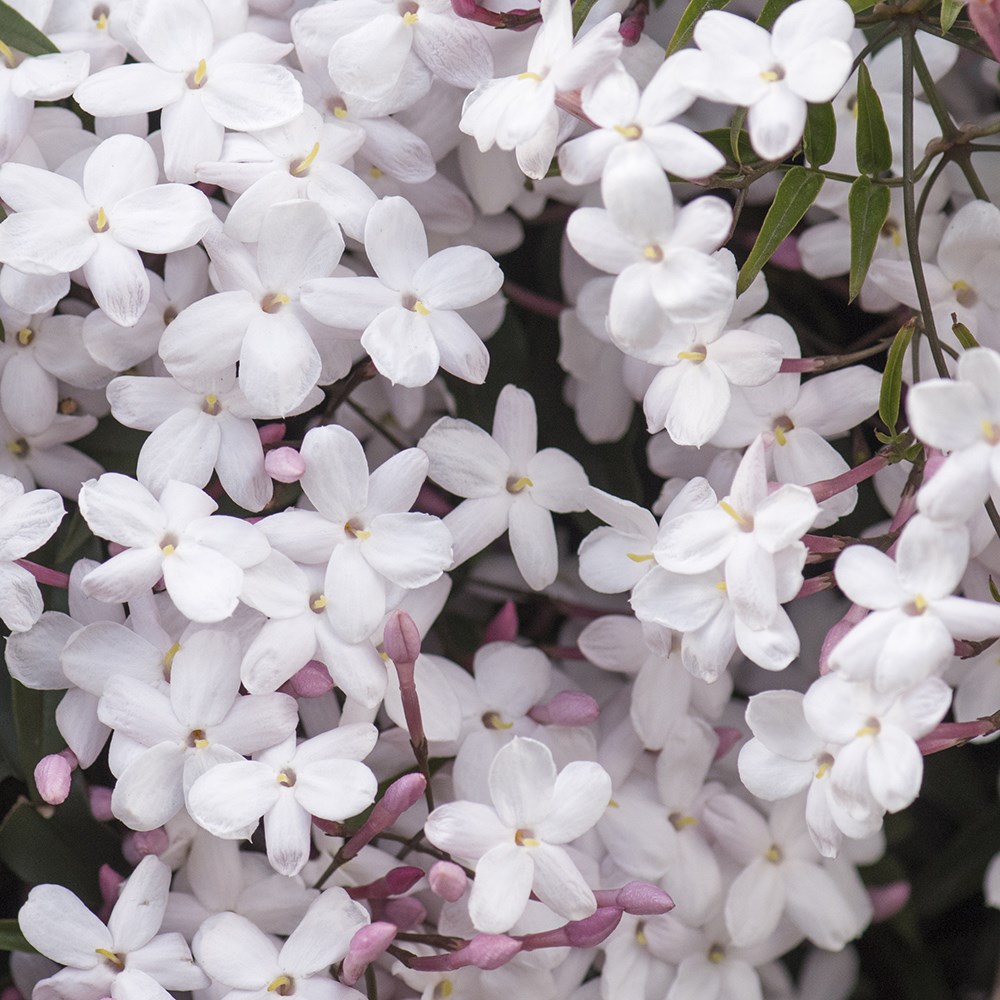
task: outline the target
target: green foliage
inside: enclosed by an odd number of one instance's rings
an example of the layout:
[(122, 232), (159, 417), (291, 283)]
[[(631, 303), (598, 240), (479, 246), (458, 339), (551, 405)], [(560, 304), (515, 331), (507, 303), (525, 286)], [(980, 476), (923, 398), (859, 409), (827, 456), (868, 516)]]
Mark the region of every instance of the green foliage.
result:
[(852, 302), (860, 292), (872, 260), (882, 228), (888, 216), (890, 205), (890, 190), (883, 185), (875, 184), (868, 176), (860, 176), (851, 185), (848, 202), (851, 233), (849, 291), (849, 298)]
[(953, 319), (952, 330), (955, 337), (964, 349), (967, 350), (980, 346), (978, 342), (966, 325), (958, 321), (954, 314), (952, 314)]
[(823, 176), (812, 172), (800, 166), (790, 168), (779, 185), (752, 250), (740, 271), (737, 286), (738, 293), (745, 291), (780, 244), (792, 231), (815, 200), (824, 182)]
[(0, 919), (0, 951), (13, 951), (34, 953), (35, 950), (26, 940), (20, 930), (16, 919)]
[(861, 63), (858, 68), (857, 106), (856, 158), (859, 171), (873, 177), (892, 168), (892, 147), (880, 99), (871, 82), (870, 74), (865, 64)]
[(572, 26), (573, 34), (576, 35), (596, 2), (596, 0), (576, 0), (572, 5)]
[(897, 333), (889, 350), (880, 390), (879, 415), (884, 424), (889, 428), (890, 433), (894, 433), (899, 415), (904, 357), (915, 332), (915, 320), (911, 319)]
[(790, 6), (796, 0), (766, 0), (761, 12), (757, 20), (757, 24), (769, 30), (782, 12)]
[(10, 48), (32, 56), (59, 52), (53, 42), (13, 8), (0, 0), (0, 39)]
[(959, 14), (962, 10), (964, 6), (964, 0), (942, 0), (940, 15), (940, 24), (942, 31), (947, 32), (951, 30)]
[(807, 162), (814, 167), (820, 167), (829, 162), (835, 152), (836, 138), (836, 118), (831, 104), (808, 104), (807, 121), (803, 139), (804, 151)]

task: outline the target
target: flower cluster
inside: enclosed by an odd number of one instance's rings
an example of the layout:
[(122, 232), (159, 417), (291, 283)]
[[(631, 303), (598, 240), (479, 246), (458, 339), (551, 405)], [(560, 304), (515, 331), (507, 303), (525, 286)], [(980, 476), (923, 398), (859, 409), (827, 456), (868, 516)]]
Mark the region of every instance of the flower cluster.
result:
[[(537, 10), (494, 11), (471, 0), (119, 0), (91, 3), (0, 6), (0, 610), (12, 683), (56, 696), (53, 722), (10, 769), (27, 794), (11, 808), (57, 818), (76, 810), (122, 845), (87, 891), (37, 879), (18, 914), (20, 935), (49, 962), (15, 955), (11, 976), (22, 1000), (262, 997), (713, 1000), (845, 997), (856, 972), (851, 941), (892, 910), (858, 873), (885, 852), (884, 820), (918, 797), (925, 753), (1000, 730), (997, 670), (1000, 464), (1000, 214), (968, 151), (998, 126), (955, 126), (935, 85), (956, 63), (956, 45), (891, 19), (886, 34), (863, 36), (846, 0), (803, 0), (735, 13), (693, 4), (677, 29), (645, 4), (543, 0)], [(559, 252), (564, 304), (505, 276), (497, 259), (526, 247)], [(832, 341), (792, 283), (856, 298), (865, 333)], [(779, 959), (806, 943), (805, 973), (796, 987)], [(627, 482), (639, 438), (649, 466)], [(986, 882), (990, 901), (1000, 901), (1000, 861)]]

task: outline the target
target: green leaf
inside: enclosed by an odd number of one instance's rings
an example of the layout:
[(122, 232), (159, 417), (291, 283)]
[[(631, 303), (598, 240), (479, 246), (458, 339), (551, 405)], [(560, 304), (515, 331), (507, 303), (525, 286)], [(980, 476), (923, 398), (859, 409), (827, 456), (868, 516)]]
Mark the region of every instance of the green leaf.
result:
[(856, 161), (860, 172), (871, 176), (875, 176), (890, 169), (892, 164), (892, 147), (880, 99), (872, 84), (868, 69), (862, 61), (858, 68), (857, 103)]
[(0, 0), (0, 38), (9, 48), (18, 50), (30, 56), (54, 53), (59, 51), (51, 40), (14, 9)]
[(952, 329), (954, 335), (964, 349), (967, 350), (980, 346), (978, 342), (966, 325), (957, 321), (956, 315), (953, 312), (952, 317), (953, 320)]
[(875, 184), (868, 176), (861, 176), (851, 184), (848, 201), (851, 236), (849, 300), (853, 301), (859, 293), (866, 277), (883, 226), (888, 216), (890, 205), (890, 190), (883, 185)]
[(948, 32), (953, 26), (964, 5), (964, 0), (942, 0), (940, 15), (940, 26), (944, 32)]
[(800, 166), (795, 166), (788, 170), (778, 187), (753, 248), (739, 273), (737, 288), (739, 294), (746, 290), (780, 244), (793, 230), (815, 199), (824, 183), (822, 175), (811, 172)]
[(756, 23), (766, 29), (770, 30), (774, 23), (783, 11), (792, 4), (795, 0), (766, 0), (761, 12)]
[(705, 11), (722, 9), (728, 5), (729, 0), (690, 0), (666, 49), (666, 53), (668, 57), (683, 47), (690, 41), (697, 21)]
[[(731, 127), (708, 130), (699, 134), (714, 146), (729, 160), (733, 160), (732, 146), (733, 132)], [(759, 161), (750, 144), (747, 131), (741, 128), (737, 135), (737, 151), (738, 155), (735, 159), (735, 163), (750, 164)]]
[(823, 104), (808, 104), (807, 122), (804, 134), (804, 151), (807, 162), (814, 167), (819, 167), (829, 162), (835, 152), (836, 136), (836, 116), (830, 103)]
[(852, 9), (855, 13), (859, 13), (869, 9), (874, 6), (877, 0), (849, 0), (849, 3)]
[(994, 580), (992, 574), (988, 578), (988, 584), (991, 596), (996, 603), (1000, 603), (1000, 592)]
[(906, 352), (914, 333), (916, 323), (915, 319), (910, 319), (897, 333), (889, 349), (880, 389), (879, 416), (890, 431), (894, 431), (898, 419), (901, 393), (903, 363)]
[(21, 932), (16, 919), (0, 919), (0, 951), (37, 953), (35, 949), (30, 945)]
[(577, 33), (596, 2), (596, 0), (576, 0), (572, 5), (572, 29), (574, 37)]

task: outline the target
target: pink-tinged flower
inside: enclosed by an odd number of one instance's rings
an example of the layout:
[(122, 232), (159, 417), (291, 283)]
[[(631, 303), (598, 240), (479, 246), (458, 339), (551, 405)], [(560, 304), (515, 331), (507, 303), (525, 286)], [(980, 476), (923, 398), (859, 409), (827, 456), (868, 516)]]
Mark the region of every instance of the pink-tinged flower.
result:
[(570, 920), (580, 920), (597, 909), (596, 898), (563, 846), (590, 830), (607, 808), (612, 788), (610, 776), (598, 763), (576, 760), (557, 773), (551, 751), (539, 741), (518, 737), (498, 752), (489, 773), (489, 794), (494, 806), (459, 800), (439, 807), (429, 816), (424, 829), (432, 844), (476, 865), (476, 875), (469, 902), (470, 915), (477, 929), (498, 934), (511, 928), (524, 911), (532, 891), (553, 910)]

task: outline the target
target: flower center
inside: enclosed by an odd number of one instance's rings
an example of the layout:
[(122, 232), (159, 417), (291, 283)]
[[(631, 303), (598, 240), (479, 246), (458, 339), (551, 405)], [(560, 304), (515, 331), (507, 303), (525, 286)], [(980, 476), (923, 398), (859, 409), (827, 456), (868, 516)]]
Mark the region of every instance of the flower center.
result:
[(783, 853), (778, 845), (772, 844), (765, 854), (765, 859), (769, 862), (775, 864), (779, 863), (783, 858)]
[(690, 361), (696, 364), (702, 363), (707, 358), (707, 351), (705, 347), (701, 345), (694, 345), (692, 350), (678, 352), (677, 356), (678, 360), (683, 360)]
[(280, 996), (288, 996), (294, 994), (294, 980), (290, 977), (286, 975), (280, 975), (267, 985), (267, 991), (274, 993)]
[(292, 161), (289, 168), (292, 175), (299, 176), (307, 175), (310, 167), (318, 154), (320, 147), (319, 142), (316, 142), (308, 154), (303, 158)]
[(121, 955), (108, 949), (102, 948), (96, 948), (95, 952), (102, 957), (119, 970), (123, 969), (125, 964), (124, 959)]
[(533, 831), (526, 829), (518, 829), (515, 833), (515, 845), (527, 847), (539, 847), (541, 842), (534, 837)]
[(776, 65), (769, 69), (760, 72), (759, 77), (766, 82), (776, 82), (785, 78), (785, 70), (780, 66)]
[(865, 725), (859, 728), (856, 732), (855, 736), (859, 738), (867, 736), (875, 736), (879, 734), (881, 729), (880, 722), (877, 718), (871, 717), (866, 720)]
[(24, 438), (20, 438), (8, 442), (6, 446), (9, 453), (16, 457), (25, 458), (29, 452), (30, 447)]
[(178, 540), (172, 535), (166, 535), (161, 541), (160, 545), (162, 553), (166, 556), (172, 555), (174, 553)]
[(284, 306), (289, 304), (290, 300), (289, 296), (281, 292), (275, 292), (267, 295), (262, 299), (260, 304), (262, 311), (269, 314), (273, 314), (277, 312)]
[(504, 721), (501, 714), (493, 709), (484, 713), (481, 718), (482, 723), (485, 728), (495, 730), (507, 730), (513, 727), (513, 723)]
[(513, 494), (519, 493), (525, 489), (534, 485), (532, 480), (529, 477), (523, 476), (518, 478), (510, 477), (507, 483), (507, 491)]
[(203, 749), (209, 746), (209, 741), (206, 737), (205, 731), (201, 729), (196, 729), (191, 731), (188, 738), (188, 746), (192, 748)]
[(196, 68), (187, 78), (187, 86), (191, 89), (201, 89), (207, 81), (207, 66), (206, 61), (203, 57), (199, 62)]
[(913, 599), (904, 609), (907, 614), (914, 617), (922, 615), (928, 607), (928, 603), (925, 597), (921, 594), (917, 594)]
[(830, 770), (834, 763), (834, 758), (831, 754), (824, 752), (817, 757), (817, 762), (818, 766), (814, 776), (818, 779), (822, 779)]
[(372, 536), (371, 532), (354, 523), (353, 521), (347, 521), (344, 526), (345, 534), (362, 541)]
[(737, 523), (742, 531), (749, 532), (753, 530), (753, 519), (746, 517), (741, 514), (730, 504), (724, 500), (719, 502), (719, 507)]
[(75, 415), (79, 410), (79, 402), (71, 396), (60, 398), (57, 408), (59, 413), (63, 415)]
[(434, 1000), (446, 1000), (451, 997), (454, 991), (453, 985), (449, 979), (443, 979), (435, 987), (432, 995)]
[(398, 4), (398, 9), (404, 23), (408, 25), (414, 25), (419, 19), (419, 5), (411, 0), (404, 0), (404, 2)]
[(209, 394), (204, 397), (202, 407), (202, 411), (210, 415), (218, 415), (222, 410), (218, 397), (214, 394)]
[(90, 223), (91, 229), (96, 233), (103, 233), (107, 231), (109, 227), (109, 221), (103, 207), (100, 207), (95, 215), (91, 218)]
[(794, 423), (786, 416), (781, 416), (776, 422), (772, 431), (775, 441), (782, 447), (787, 444), (787, 440), (786, 433), (794, 428)]
[(658, 245), (650, 244), (643, 248), (643, 257), (650, 262), (658, 263), (664, 260), (664, 254), (662, 248)]
[(707, 957), (710, 962), (714, 964), (720, 964), (725, 958), (725, 949), (720, 945), (716, 943), (711, 946), (707, 954)]
[(17, 331), (16, 338), (17, 342), (20, 346), (25, 347), (31, 344), (35, 338), (35, 332), (29, 327), (25, 327)]
[(968, 308), (974, 307), (978, 301), (978, 297), (973, 287), (966, 281), (960, 279), (952, 282), (952, 287), (956, 294), (956, 301), (962, 306)]
[(641, 126), (634, 124), (623, 126), (615, 126), (614, 130), (627, 140), (632, 141), (639, 140), (643, 135)]
[(676, 831), (680, 831), (688, 827), (699, 824), (697, 818), (692, 816), (683, 814), (679, 812), (673, 812), (668, 816), (668, 820)]
[(286, 767), (279, 772), (277, 776), (277, 783), (286, 787), (291, 787), (295, 785), (296, 781), (296, 776), (294, 771), (290, 768)]
[(310, 610), (317, 614), (322, 613), (326, 607), (328, 602), (324, 594), (318, 594), (311, 597), (309, 604)]
[(345, 101), (339, 97), (333, 97), (328, 100), (327, 105), (330, 112), (338, 119), (343, 120), (347, 118), (349, 113)]

